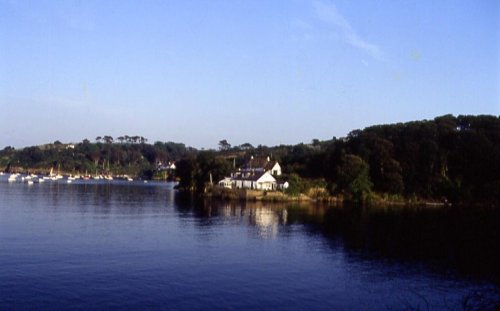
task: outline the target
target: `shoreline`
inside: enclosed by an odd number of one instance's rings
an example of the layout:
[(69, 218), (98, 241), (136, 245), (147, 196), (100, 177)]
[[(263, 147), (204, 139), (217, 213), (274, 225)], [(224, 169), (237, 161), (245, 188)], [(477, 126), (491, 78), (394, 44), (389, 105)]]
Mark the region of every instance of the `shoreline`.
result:
[[(213, 199), (225, 201), (243, 201), (277, 203), (297, 202), (298, 203), (321, 203), (331, 205), (340, 205), (356, 203), (345, 199), (341, 196), (331, 196), (311, 197), (302, 193), (297, 196), (289, 195), (279, 191), (270, 191), (243, 189), (237, 189), (219, 188), (216, 187), (208, 189), (201, 195), (207, 199)], [(377, 206), (400, 206), (398, 207), (421, 206), (432, 208), (449, 207), (453, 205), (448, 202), (438, 202), (430, 200), (417, 199), (416, 201), (411, 199), (401, 200), (402, 201), (388, 200), (378, 198), (363, 202), (359, 202), (357, 204)]]
[[(177, 181), (170, 178), (160, 178), (154, 175), (153, 178), (146, 178), (140, 174), (130, 172), (104, 171), (98, 171), (97, 174), (94, 172), (84, 172), (77, 170), (73, 170), (69, 171), (65, 170), (53, 170), (53, 175), (60, 175), (64, 177), (72, 177), (76, 176), (85, 177), (92, 179), (96, 176), (100, 176), (102, 177), (106, 176), (118, 179), (124, 179), (131, 178), (135, 180), (163, 181)], [(51, 168), (36, 168), (28, 169), (20, 167), (12, 167), (8, 172), (5, 168), (0, 171), (5, 174), (37, 175), (44, 176), (50, 176)]]

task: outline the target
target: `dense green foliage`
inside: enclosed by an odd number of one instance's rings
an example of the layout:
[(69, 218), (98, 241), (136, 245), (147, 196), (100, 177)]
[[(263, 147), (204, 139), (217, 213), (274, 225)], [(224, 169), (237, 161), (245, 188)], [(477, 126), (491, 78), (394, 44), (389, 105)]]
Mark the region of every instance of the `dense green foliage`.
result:
[(347, 154), (342, 157), (340, 165), (338, 167), (338, 185), (340, 189), (344, 189), (351, 195), (353, 200), (360, 202), (365, 201), (370, 193), (373, 185), (370, 180), (369, 172), (369, 168), (366, 162), (361, 158), (355, 155)]
[(233, 168), (231, 162), (226, 160), (222, 157), (218, 156), (215, 151), (201, 151), (195, 156), (186, 157), (177, 162), (177, 169), (176, 173), (180, 180), (179, 188), (187, 190), (195, 190), (204, 191), (206, 183), (212, 180), (212, 183), (216, 183), (220, 180), (229, 175)]
[(169, 142), (157, 142), (153, 145), (145, 143), (145, 138), (129, 139), (126, 143), (124, 139), (119, 139), (122, 143), (113, 143), (112, 136), (96, 137), (96, 143), (92, 143), (86, 139), (76, 145), (63, 144), (57, 141), (52, 144), (28, 147), (17, 151), (11, 147), (7, 147), (0, 151), (0, 168), (10, 170), (15, 168), (28, 171), (33, 170), (46, 170), (53, 168), (64, 172), (81, 173), (87, 172), (90, 174), (103, 173), (126, 174), (147, 178), (151, 176), (160, 164), (165, 164), (170, 161), (174, 161), (194, 151), (190, 148), (186, 148), (184, 144)]
[[(240, 157), (248, 159), (250, 155), (259, 156), (271, 156), (280, 163), (284, 172), (288, 174), (297, 174), (288, 176), (292, 186), (300, 175), (300, 180), (326, 180), (329, 192), (334, 195), (340, 194), (354, 200), (364, 200), (373, 192), (401, 197), (431, 199), (441, 201), (495, 203), (500, 202), (500, 118), (496, 116), (458, 116), (446, 115), (430, 120), (375, 126), (350, 132), (347, 137), (325, 141), (313, 140), (311, 144), (301, 144), (290, 146), (283, 145), (274, 147), (259, 146), (255, 148), (234, 147), (228, 151), (221, 151), (222, 154), (244, 152)], [(295, 185), (293, 189), (303, 191), (303, 187)]]
[(410, 198), (434, 199), (442, 201), (495, 203), (500, 202), (500, 118), (496, 116), (457, 116), (447, 115), (430, 120), (375, 126), (350, 132), (347, 137), (322, 141), (314, 139), (311, 144), (283, 145), (273, 147), (261, 146), (253, 147), (249, 142), (233, 147), (226, 139), (219, 141), (219, 151), (198, 151), (177, 143), (163, 143), (147, 144), (145, 138), (138, 136), (124, 136), (116, 139), (121, 143), (116, 143), (111, 136), (97, 137), (95, 143), (85, 140), (71, 148), (59, 142), (45, 146), (29, 147), (19, 150), (8, 147), (0, 152), (0, 167), (19, 167), (28, 168), (57, 166), (66, 171), (90, 171), (133, 172), (149, 176), (153, 174), (159, 162), (177, 161), (177, 176), (181, 179), (180, 188), (203, 190), (212, 175), (213, 184), (227, 176), (234, 167), (239, 167), (252, 156), (269, 156), (280, 163), (291, 186), (290, 192), (307, 192), (307, 188), (324, 183), (329, 193), (357, 201), (367, 200), (373, 193)]
[[(298, 173), (301, 177), (314, 178), (322, 178), (329, 182), (334, 193), (349, 192), (354, 195), (357, 190), (351, 188), (345, 180), (347, 174), (362, 176), (359, 184), (350, 184), (361, 188), (365, 194), (369, 192), (371, 182), (375, 192), (425, 198), (444, 199), (457, 202), (480, 201), (485, 202), (500, 202), (500, 118), (493, 116), (455, 116), (447, 115), (433, 120), (375, 126), (353, 131), (345, 138), (313, 143), (309, 145), (281, 146), (263, 151), (271, 154), (281, 162), (284, 171)], [(354, 174), (355, 168), (350, 168), (345, 159), (354, 159), (350, 154), (360, 158), (368, 165), (369, 177), (365, 175), (366, 167)]]

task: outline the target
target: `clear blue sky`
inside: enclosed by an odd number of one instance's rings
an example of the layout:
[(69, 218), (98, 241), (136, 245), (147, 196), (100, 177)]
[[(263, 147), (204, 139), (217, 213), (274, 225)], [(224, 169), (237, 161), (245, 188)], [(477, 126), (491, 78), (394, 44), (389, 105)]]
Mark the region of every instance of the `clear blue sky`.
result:
[(9, 145), (19, 147), (57, 141), (76, 142), (101, 135), (141, 135), (153, 141), (179, 141), (195, 147), (215, 148), (219, 140), (226, 139), (233, 145), (245, 143), (273, 145), (309, 142), (314, 138), (323, 139), (344, 136), (351, 130), (371, 125), (432, 118), (445, 114), (500, 114), (500, 0), (394, 1), (301, 0), (195, 1), (16, 1), (0, 0), (0, 148)]

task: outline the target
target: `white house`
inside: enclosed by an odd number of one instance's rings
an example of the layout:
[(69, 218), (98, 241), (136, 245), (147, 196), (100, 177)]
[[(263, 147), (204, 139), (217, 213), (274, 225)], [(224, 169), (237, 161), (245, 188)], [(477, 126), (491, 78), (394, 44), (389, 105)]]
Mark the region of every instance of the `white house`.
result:
[(175, 162), (168, 162), (168, 164), (165, 164), (160, 161), (158, 161), (157, 164), (157, 169), (161, 171), (168, 170), (172, 171), (177, 169), (176, 168)]
[(250, 176), (245, 176), (227, 177), (222, 180), (218, 182), (219, 187), (241, 189), (269, 190), (278, 190), (278, 184), (275, 178), (268, 172), (262, 172), (260, 173), (256, 173)]
[(269, 157), (265, 158), (252, 158), (244, 166), (231, 174), (231, 177), (227, 177), (218, 182), (219, 187), (229, 188), (244, 189), (269, 190), (283, 190), (288, 187), (288, 183), (278, 183), (274, 176), (279, 176), (282, 174), (281, 167), (277, 161), (271, 161)]
[(268, 172), (257, 172), (249, 176), (238, 176), (232, 178), (232, 188), (243, 189), (268, 190), (277, 190), (277, 182), (275, 178)]

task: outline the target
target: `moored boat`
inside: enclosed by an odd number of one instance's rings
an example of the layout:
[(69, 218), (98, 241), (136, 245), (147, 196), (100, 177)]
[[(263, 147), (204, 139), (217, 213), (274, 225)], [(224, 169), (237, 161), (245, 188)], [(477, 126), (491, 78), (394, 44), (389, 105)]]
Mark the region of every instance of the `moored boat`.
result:
[(20, 175), (16, 173), (15, 174), (11, 174), (8, 179), (8, 182), (13, 182), (17, 181), (17, 177)]

